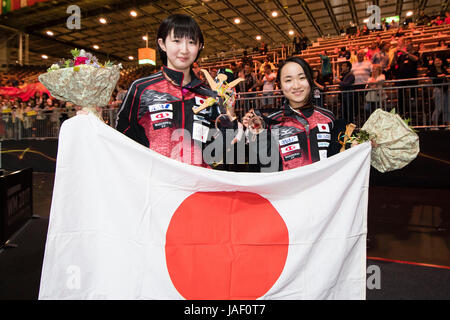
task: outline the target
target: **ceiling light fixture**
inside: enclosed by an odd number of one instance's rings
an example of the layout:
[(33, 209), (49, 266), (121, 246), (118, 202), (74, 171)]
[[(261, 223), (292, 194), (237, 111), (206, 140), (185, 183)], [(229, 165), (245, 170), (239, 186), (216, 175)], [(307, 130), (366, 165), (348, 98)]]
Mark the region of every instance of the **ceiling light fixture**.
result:
[(277, 17), (278, 15), (279, 14), (275, 11), (272, 12), (272, 17)]
[(241, 22), (239, 18), (235, 18), (234, 21), (235, 24), (239, 24)]
[(107, 23), (107, 20), (104, 18), (100, 18), (99, 21), (100, 23), (105, 24)]
[(133, 11), (130, 12), (130, 15), (133, 17), (137, 17), (137, 12), (133, 10)]
[(147, 36), (143, 36), (142, 38), (145, 42), (146, 41), (148, 40)]
[(100, 48), (98, 45), (93, 45), (93, 47), (96, 51), (97, 50)]
[(261, 40), (261, 36), (259, 35), (257, 35), (256, 38), (256, 40), (259, 40), (257, 41)]
[(40, 56), (44, 59), (48, 59), (48, 57), (49, 56), (45, 55)]
[(413, 15), (413, 11), (408, 11), (406, 14), (407, 17), (409, 17)]
[(291, 29), (288, 33), (290, 34), (288, 35), (292, 35), (290, 36), (294, 35), (294, 31), (292, 30)]
[(47, 33), (46, 34), (50, 36), (53, 36), (55, 34), (51, 31), (49, 30), (45, 32)]
[(134, 60), (134, 57), (132, 56), (127, 57), (130, 59), (128, 60)]

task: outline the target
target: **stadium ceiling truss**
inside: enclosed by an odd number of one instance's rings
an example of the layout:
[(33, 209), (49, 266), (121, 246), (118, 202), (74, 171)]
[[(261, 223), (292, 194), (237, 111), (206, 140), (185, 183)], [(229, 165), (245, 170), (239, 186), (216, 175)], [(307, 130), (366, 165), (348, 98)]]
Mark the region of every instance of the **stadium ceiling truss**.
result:
[[(72, 48), (82, 48), (96, 53), (99, 57), (125, 63), (130, 62), (129, 56), (137, 57), (138, 48), (147, 46), (142, 36), (148, 35), (148, 46), (155, 48), (155, 39), (158, 26), (165, 17), (173, 13), (182, 13), (192, 15), (199, 24), (204, 34), (205, 42), (204, 57), (237, 49), (245, 49), (249, 51), (263, 41), (270, 47), (291, 44), (295, 35), (304, 33), (312, 42), (318, 38), (337, 35), (352, 22), (362, 26), (364, 19), (368, 18), (367, 7), (373, 4), (380, 6), (382, 17), (400, 15), (404, 19), (406, 12), (424, 9), (429, 15), (447, 9), (449, 0), (277, 0), (120, 0), (54, 0), (48, 2), (44, 2), (0, 16), (0, 43), (7, 41), (13, 57), (18, 54), (18, 43), (13, 35), (22, 33), (30, 52), (27, 58), (31, 64), (42, 64), (41, 54), (45, 54), (53, 61), (66, 56)], [(70, 15), (67, 11), (68, 7), (75, 4), (81, 9), (81, 28), (72, 30), (67, 27), (67, 21)], [(108, 22), (104, 25), (98, 21), (102, 17)], [(129, 14), (132, 10), (138, 14), (135, 18)], [(241, 22), (235, 23), (237, 17)], [(52, 36), (46, 33), (52, 31)], [(256, 40), (257, 35), (262, 40)], [(93, 49), (94, 44), (99, 49)], [(273, 12), (278, 13), (275, 18)]]

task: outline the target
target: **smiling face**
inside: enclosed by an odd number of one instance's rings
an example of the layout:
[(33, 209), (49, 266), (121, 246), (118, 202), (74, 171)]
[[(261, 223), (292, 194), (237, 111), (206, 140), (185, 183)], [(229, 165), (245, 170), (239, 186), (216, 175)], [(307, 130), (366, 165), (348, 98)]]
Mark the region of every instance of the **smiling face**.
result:
[(438, 57), (436, 57), (434, 61), (434, 63), (435, 67), (439, 68), (442, 67), (443, 63), (441, 59)]
[(283, 67), (281, 71), (280, 79), (281, 89), (285, 97), (289, 102), (291, 107), (295, 109), (301, 108), (307, 104), (309, 99), (311, 88), (304, 71), (301, 65), (297, 63), (293, 62), (287, 62)]
[(182, 72), (189, 70), (196, 58), (200, 49), (199, 41), (195, 41), (186, 37), (183, 38), (175, 37), (173, 29), (165, 39), (158, 39), (158, 43), (160, 47), (167, 55), (167, 67)]
[(362, 62), (364, 61), (365, 53), (365, 52), (361, 50), (361, 51), (358, 52), (357, 55), (358, 62)]

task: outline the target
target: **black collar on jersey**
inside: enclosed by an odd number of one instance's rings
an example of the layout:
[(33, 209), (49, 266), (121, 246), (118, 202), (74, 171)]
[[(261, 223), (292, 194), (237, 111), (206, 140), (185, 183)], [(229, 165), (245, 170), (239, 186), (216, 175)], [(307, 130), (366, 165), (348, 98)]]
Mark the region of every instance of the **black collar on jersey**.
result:
[[(184, 80), (184, 76), (183, 72), (181, 72), (171, 69), (166, 66), (162, 66), (162, 70), (164, 74), (168, 76), (170, 80), (174, 82), (174, 84), (179, 85), (177, 86), (182, 86), (183, 80)], [(202, 84), (202, 81), (196, 77), (196, 76), (192, 69), (190, 69), (191, 81), (190, 83), (183, 87), (187, 89), (194, 88)]]
[[(312, 106), (307, 106), (309, 107), (299, 109), (299, 110), (304, 116), (304, 117), (308, 118), (313, 115), (314, 111), (314, 106), (310, 105)], [(297, 113), (290, 107), (289, 103), (286, 98), (286, 100), (283, 107), (284, 111), (284, 114), (287, 116), (297, 115)]]

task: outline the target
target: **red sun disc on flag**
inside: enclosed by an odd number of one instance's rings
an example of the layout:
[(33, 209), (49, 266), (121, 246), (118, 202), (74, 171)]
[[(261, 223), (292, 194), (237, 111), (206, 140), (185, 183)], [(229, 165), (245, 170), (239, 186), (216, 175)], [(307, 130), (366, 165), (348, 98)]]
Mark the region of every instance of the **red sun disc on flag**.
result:
[(186, 299), (206, 299), (210, 300), (239, 299), (255, 299), (264, 295), (275, 283), (283, 270), (287, 258), (289, 241), (288, 230), (284, 221), (277, 211), (268, 200), (255, 193), (241, 192), (197, 192), (185, 199), (175, 212), (170, 222), (166, 235), (166, 244), (165, 248), (167, 268), (173, 284), (180, 294)]

